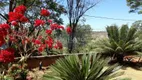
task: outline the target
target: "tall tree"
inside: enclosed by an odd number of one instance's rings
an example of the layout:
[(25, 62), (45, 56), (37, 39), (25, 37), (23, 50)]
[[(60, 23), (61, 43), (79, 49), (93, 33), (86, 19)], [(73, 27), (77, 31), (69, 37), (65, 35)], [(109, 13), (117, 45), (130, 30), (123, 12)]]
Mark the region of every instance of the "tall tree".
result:
[(141, 14), (142, 12), (142, 0), (125, 0), (127, 1), (127, 5), (130, 7), (130, 11), (128, 12), (138, 12), (136, 13)]
[(67, 4), (67, 9), (66, 7), (68, 16), (70, 26), (72, 30), (72, 34), (71, 32), (69, 39), (68, 48), (69, 53), (71, 53), (73, 49), (74, 44), (73, 41), (73, 40), (75, 36), (77, 25), (80, 20), (81, 17), (89, 10), (98, 4), (101, 0), (66, 0)]

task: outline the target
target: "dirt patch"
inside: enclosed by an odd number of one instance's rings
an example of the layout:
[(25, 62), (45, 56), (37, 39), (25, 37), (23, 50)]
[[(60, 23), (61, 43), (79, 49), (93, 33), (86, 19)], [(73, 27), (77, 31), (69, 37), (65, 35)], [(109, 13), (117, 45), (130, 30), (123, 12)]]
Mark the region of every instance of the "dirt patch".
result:
[(119, 72), (124, 71), (124, 75), (123, 75), (117, 78), (131, 78), (131, 80), (142, 80), (142, 70), (137, 70), (130, 67), (126, 67), (128, 68), (118, 70), (121, 71)]

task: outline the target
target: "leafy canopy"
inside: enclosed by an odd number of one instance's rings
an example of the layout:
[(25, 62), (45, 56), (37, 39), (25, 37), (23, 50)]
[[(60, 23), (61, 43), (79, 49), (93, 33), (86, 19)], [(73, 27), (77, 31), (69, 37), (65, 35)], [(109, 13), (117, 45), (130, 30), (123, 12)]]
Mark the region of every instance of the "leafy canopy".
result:
[(138, 12), (136, 13), (141, 14), (142, 12), (142, 1), (140, 0), (125, 0), (127, 1), (127, 5), (130, 7), (130, 11), (128, 12)]

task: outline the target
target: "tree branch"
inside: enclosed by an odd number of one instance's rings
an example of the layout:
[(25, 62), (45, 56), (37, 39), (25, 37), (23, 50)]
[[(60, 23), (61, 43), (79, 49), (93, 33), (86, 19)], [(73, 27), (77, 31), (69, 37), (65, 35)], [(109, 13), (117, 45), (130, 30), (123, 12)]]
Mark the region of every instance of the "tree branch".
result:
[(6, 20), (7, 22), (7, 18), (3, 15), (0, 13), (0, 16)]

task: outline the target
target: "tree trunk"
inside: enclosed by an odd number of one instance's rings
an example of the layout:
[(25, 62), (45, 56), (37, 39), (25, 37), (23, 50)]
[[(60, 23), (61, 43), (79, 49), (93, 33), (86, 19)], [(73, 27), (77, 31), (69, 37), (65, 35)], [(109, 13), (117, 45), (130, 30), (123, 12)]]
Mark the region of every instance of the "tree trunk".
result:
[(72, 53), (75, 43), (74, 45), (74, 39), (76, 31), (76, 28), (77, 24), (75, 23), (69, 26), (72, 26), (72, 32), (69, 36), (68, 48), (68, 52), (71, 53)]
[(9, 8), (9, 12), (13, 11), (13, 8), (14, 0), (10, 0)]

